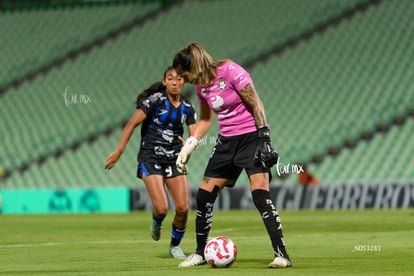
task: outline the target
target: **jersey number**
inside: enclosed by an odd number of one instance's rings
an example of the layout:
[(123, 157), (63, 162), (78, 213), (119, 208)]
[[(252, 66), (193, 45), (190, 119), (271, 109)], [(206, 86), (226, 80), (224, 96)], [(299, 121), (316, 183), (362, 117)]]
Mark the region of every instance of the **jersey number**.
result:
[(173, 173), (172, 169), (173, 168), (169, 165), (165, 167), (165, 171), (166, 177), (171, 177)]

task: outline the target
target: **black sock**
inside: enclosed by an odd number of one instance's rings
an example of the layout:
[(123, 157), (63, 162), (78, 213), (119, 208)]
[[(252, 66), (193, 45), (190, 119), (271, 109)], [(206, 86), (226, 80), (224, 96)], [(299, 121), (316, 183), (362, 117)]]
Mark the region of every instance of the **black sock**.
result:
[(172, 225), (171, 237), (171, 241), (170, 245), (173, 246), (178, 246), (185, 233), (185, 228), (183, 229), (179, 228), (173, 224)]
[(157, 224), (161, 225), (166, 216), (167, 215), (162, 215), (158, 217), (155, 216), (153, 212), (152, 217), (152, 218)]
[(284, 243), (281, 221), (278, 213), (270, 198), (270, 193), (265, 190), (253, 190), (252, 193), (253, 200), (256, 207), (260, 213), (272, 243), (272, 248), (273, 246), (275, 256), (283, 257), (289, 259), (285, 246), (285, 241)]
[(217, 197), (218, 187), (216, 187), (212, 192), (208, 192), (204, 190), (200, 189), (198, 190), (197, 195), (196, 226), (196, 238), (197, 244), (196, 253), (204, 257), (204, 248), (207, 243), (208, 237), (211, 227), (213, 216), (213, 206), (215, 201)]

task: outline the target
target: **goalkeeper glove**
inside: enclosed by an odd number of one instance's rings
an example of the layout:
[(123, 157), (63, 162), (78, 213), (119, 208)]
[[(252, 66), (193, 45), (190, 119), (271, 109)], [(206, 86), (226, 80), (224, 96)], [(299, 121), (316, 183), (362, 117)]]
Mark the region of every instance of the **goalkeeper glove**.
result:
[(187, 165), (186, 165), (189, 160), (192, 151), (196, 149), (197, 149), (199, 141), (195, 138), (196, 137), (190, 136), (186, 141), (179, 154), (178, 155), (176, 162), (177, 170), (182, 174), (187, 174), (188, 172)]
[(254, 161), (256, 166), (260, 166), (260, 165), (267, 168), (270, 168), (278, 162), (278, 160), (279, 156), (277, 152), (273, 147), (270, 137), (270, 132), (268, 127), (262, 127), (258, 129), (258, 132), (259, 144), (256, 150), (255, 157)]

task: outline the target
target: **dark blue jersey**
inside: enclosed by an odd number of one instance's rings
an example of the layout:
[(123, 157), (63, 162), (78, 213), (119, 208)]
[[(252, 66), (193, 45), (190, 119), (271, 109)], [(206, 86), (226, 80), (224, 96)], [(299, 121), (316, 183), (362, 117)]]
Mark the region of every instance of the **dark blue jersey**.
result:
[(182, 136), (184, 131), (183, 124), (191, 125), (196, 123), (196, 115), (194, 107), (190, 102), (181, 96), (181, 104), (175, 108), (168, 98), (166, 90), (151, 95), (144, 100), (137, 108), (141, 109), (147, 116), (146, 120), (142, 123), (141, 132), (141, 142), (140, 151), (138, 157), (138, 162), (149, 161), (153, 161), (170, 163), (174, 163), (182, 146), (181, 142), (177, 136)]

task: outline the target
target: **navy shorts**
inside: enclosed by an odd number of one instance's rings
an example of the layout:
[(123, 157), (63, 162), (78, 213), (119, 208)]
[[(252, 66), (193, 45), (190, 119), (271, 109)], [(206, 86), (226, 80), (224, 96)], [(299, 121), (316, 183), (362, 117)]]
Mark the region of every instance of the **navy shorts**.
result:
[(259, 141), (257, 132), (249, 133), (230, 137), (226, 137), (219, 135), (217, 139), (216, 144), (213, 149), (204, 174), (205, 177), (218, 178), (222, 178), (232, 180), (229, 186), (233, 186), (244, 168), (248, 176), (258, 173), (270, 173), (270, 169), (262, 166), (256, 166), (254, 160), (255, 154)]
[(181, 175), (177, 169), (176, 164), (155, 163), (153, 162), (139, 162), (138, 165), (137, 173), (137, 177), (142, 179), (143, 173), (145, 176), (154, 175), (161, 175), (165, 177), (163, 178), (172, 178)]

